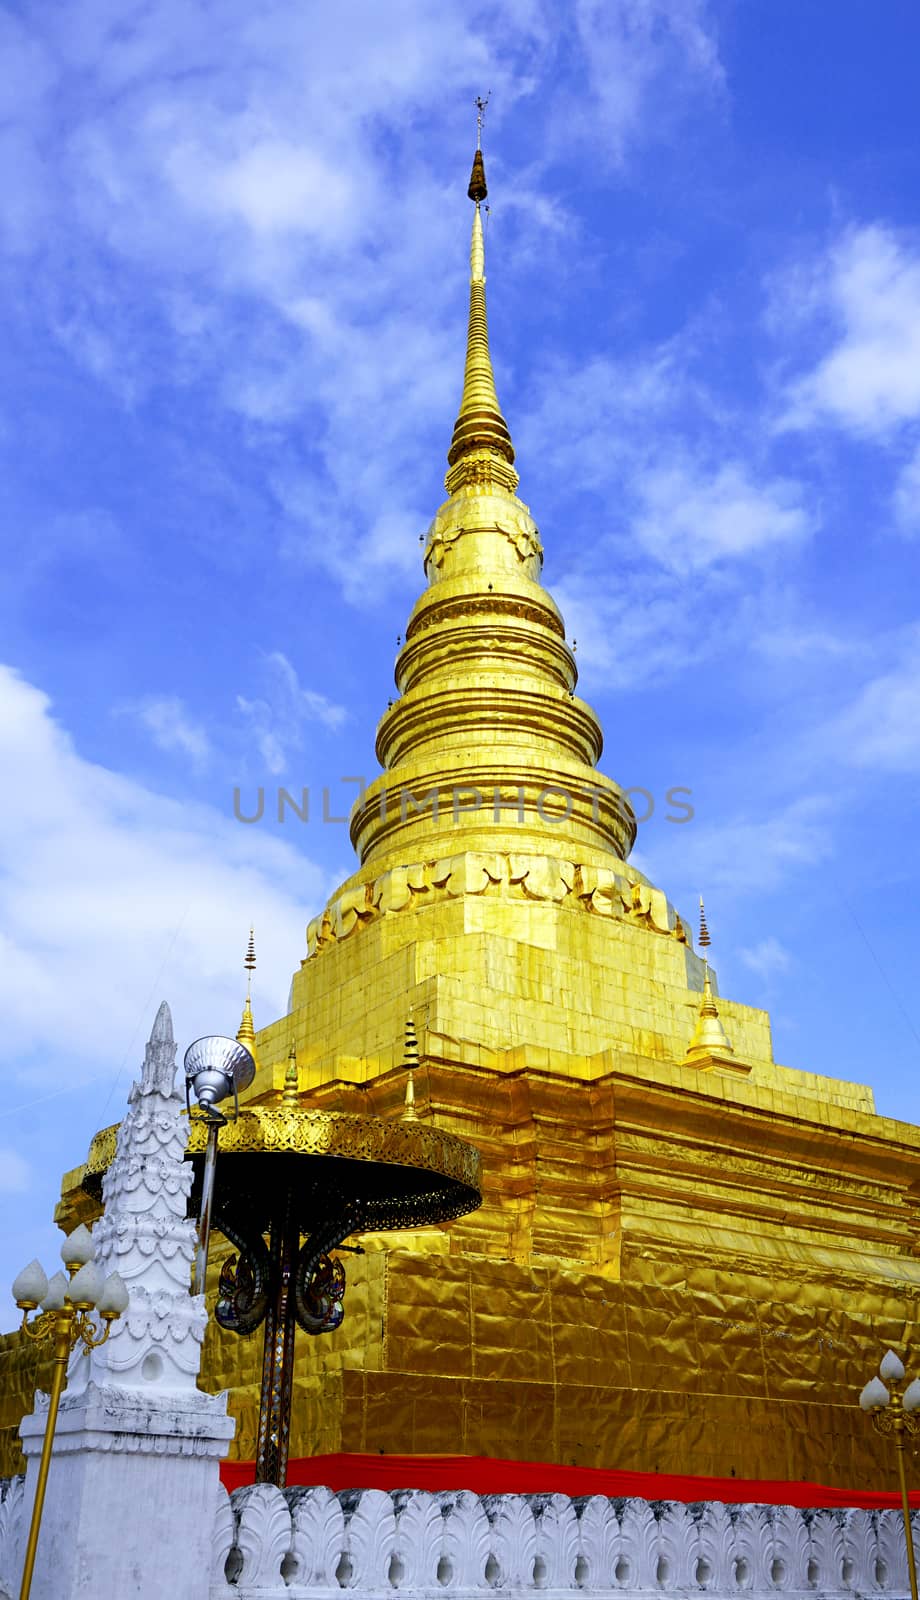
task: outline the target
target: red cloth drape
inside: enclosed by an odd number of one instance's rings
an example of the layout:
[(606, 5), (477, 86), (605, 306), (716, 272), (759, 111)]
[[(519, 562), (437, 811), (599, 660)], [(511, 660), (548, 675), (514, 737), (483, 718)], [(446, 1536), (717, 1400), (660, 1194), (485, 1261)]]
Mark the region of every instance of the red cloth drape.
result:
[[(872, 1509), (900, 1506), (899, 1494), (891, 1490), (842, 1489), (802, 1482), (729, 1479), (587, 1468), (471, 1456), (407, 1456), (352, 1453), (319, 1455), (288, 1462), (288, 1485), (324, 1485), (332, 1490), (374, 1488), (384, 1489), (471, 1490), (479, 1494), (541, 1493), (556, 1492), (572, 1497), (597, 1495), (691, 1502), (710, 1501), (788, 1505), (796, 1507), (854, 1507)], [(229, 1462), (221, 1467), (222, 1480), (229, 1490), (254, 1481), (253, 1462)], [(919, 1493), (910, 1495), (912, 1507), (920, 1508)]]

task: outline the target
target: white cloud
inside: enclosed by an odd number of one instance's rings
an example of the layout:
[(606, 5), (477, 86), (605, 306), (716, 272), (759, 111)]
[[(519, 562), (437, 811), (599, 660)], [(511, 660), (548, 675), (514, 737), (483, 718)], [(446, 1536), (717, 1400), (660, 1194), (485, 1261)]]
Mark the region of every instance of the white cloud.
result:
[(789, 384), (781, 426), (801, 429), (823, 420), (857, 434), (880, 436), (920, 416), (920, 247), (880, 223), (848, 229), (813, 270), (806, 290), (802, 293), (800, 276), (793, 276), (785, 293), (794, 300), (793, 311), (819, 320), (831, 335), (830, 347), (811, 369)]
[(16, 1151), (6, 1146), (0, 1146), (0, 1193), (6, 1194), (23, 1192), (31, 1186), (31, 1169), (28, 1162)]
[(822, 664), (873, 655), (864, 642), (825, 626), (793, 589), (784, 574), (760, 570), (756, 585), (750, 582), (750, 560), (726, 558), (694, 569), (692, 583), (677, 562), (667, 568), (645, 556), (636, 543), (610, 537), (579, 553), (579, 564), (549, 583), (565, 620), (567, 637), (578, 642), (578, 660), (589, 694), (601, 684), (618, 690), (652, 686), (698, 669), (720, 658), (747, 662), (752, 654), (770, 661), (769, 679), (759, 669), (760, 692), (769, 684), (785, 695), (788, 684), (782, 671), (819, 668)]
[(725, 79), (707, 7), (703, 0), (577, 0), (575, 18), (586, 59), (590, 93), (585, 103), (571, 105), (564, 125), (567, 138), (575, 130), (590, 131), (592, 153), (606, 150), (612, 160), (622, 160), (627, 147), (645, 126), (651, 103), (655, 104), (658, 130), (673, 123), (691, 95), (721, 91)]
[(255, 238), (276, 233), (314, 235), (326, 242), (341, 242), (359, 220), (356, 187), (350, 176), (317, 154), (308, 144), (296, 145), (278, 137), (268, 137), (242, 149), (222, 163), (212, 152), (180, 144), (168, 155), (167, 168), (178, 193), (190, 210), (207, 210), (243, 225)]
[(224, 808), (177, 803), (82, 757), (54, 717), (47, 696), (8, 668), (0, 668), (0, 762), (5, 775), (0, 797), (0, 959), (5, 976), (4, 1044), (8, 1069), (53, 1085), (56, 1073), (73, 1080), (133, 1067), (160, 998), (170, 999), (180, 1038), (212, 1030), (235, 1032), (242, 995), (241, 961), (250, 922), (256, 926), (259, 960), (255, 996), (264, 1021), (283, 1012), (291, 973), (303, 948), (304, 923), (330, 887), (324, 874), (286, 842), (233, 820), (231, 791)]
[(647, 846), (653, 879), (666, 884), (679, 903), (704, 889), (708, 898), (711, 890), (720, 892), (724, 900), (770, 891), (827, 858), (832, 849), (830, 825), (831, 803), (825, 795), (815, 794), (768, 809), (765, 798), (763, 814), (726, 815), (713, 825), (695, 819), (660, 835), (654, 846)]
[(535, 375), (533, 390), (537, 402), (515, 427), (515, 439), (523, 459), (542, 472), (556, 477), (570, 475), (573, 488), (603, 490), (610, 489), (619, 473), (647, 459), (649, 434), (660, 437), (666, 419), (672, 421), (679, 406), (700, 398), (692, 392), (687, 370), (689, 353), (675, 344), (665, 345), (634, 361), (619, 361), (598, 355), (577, 366), (555, 359)]
[(901, 470), (894, 490), (892, 507), (896, 526), (904, 534), (911, 537), (920, 535), (920, 446)]
[(177, 697), (148, 697), (115, 710), (132, 715), (151, 736), (158, 748), (170, 753), (176, 752), (187, 757), (195, 769), (201, 771), (207, 766), (212, 753), (210, 740), (204, 728), (190, 717), (182, 700)]
[[(752, 432), (751, 417), (732, 414), (695, 375), (698, 337), (693, 331), (626, 362), (595, 355), (579, 368), (563, 361), (548, 364), (534, 385), (540, 400), (515, 431), (523, 461), (538, 480), (538, 504), (568, 517), (570, 496), (590, 495), (594, 503), (585, 514), (594, 526), (594, 537), (579, 547), (575, 563), (559, 580), (550, 569), (548, 580), (594, 679), (619, 687), (656, 682), (731, 645), (746, 650), (776, 625), (777, 616), (760, 615), (751, 628), (750, 563), (766, 564), (777, 550), (786, 555), (810, 536), (818, 521), (801, 482), (771, 472), (760, 463), (760, 447), (752, 437), (750, 461), (739, 453), (739, 437)], [(821, 629), (812, 623), (814, 649)], [(553, 540), (550, 526), (546, 543), (551, 555)]]
[(295, 668), (281, 651), (266, 654), (263, 661), (263, 674), (266, 686), (264, 696), (256, 699), (237, 696), (237, 707), (248, 725), (250, 736), (269, 773), (275, 777), (286, 769), (291, 754), (304, 748), (306, 727), (311, 723), (319, 723), (332, 731), (337, 731), (347, 718), (347, 710), (318, 692), (302, 686)]
[(642, 476), (635, 487), (641, 508), (633, 526), (642, 547), (665, 567), (685, 575), (720, 562), (736, 560), (760, 553), (773, 545), (800, 542), (813, 530), (814, 518), (801, 503), (803, 492), (800, 484), (777, 477), (758, 482), (741, 462), (728, 462), (707, 471), (691, 460), (655, 466)]
[(534, 384), (540, 400), (515, 431), (522, 459), (538, 479), (538, 502), (567, 517), (571, 495), (590, 495), (594, 538), (579, 549), (575, 565), (559, 579), (550, 571), (549, 581), (592, 674), (617, 687), (653, 682), (685, 668), (690, 655), (698, 663), (734, 639), (746, 649), (767, 625), (761, 617), (757, 632), (744, 639), (738, 621), (750, 608), (749, 571), (752, 560), (764, 565), (776, 551), (788, 552), (808, 539), (818, 523), (802, 483), (762, 466), (758, 441), (751, 437), (749, 461), (739, 452), (739, 436), (753, 433), (751, 416), (733, 415), (695, 374), (700, 336), (692, 330), (627, 362), (596, 355), (578, 368), (563, 360), (548, 364)]
[(791, 960), (789, 953), (779, 940), (771, 935), (760, 941), (756, 945), (741, 949), (739, 953), (743, 963), (767, 982), (779, 974), (788, 970)]
[(796, 597), (787, 597), (785, 615), (774, 597), (771, 605), (768, 625), (760, 629), (750, 641), (753, 650), (777, 665), (809, 661), (836, 661), (868, 654), (868, 641), (856, 637), (852, 632), (836, 631), (795, 604)]
[(911, 633), (894, 665), (865, 684), (853, 701), (826, 729), (823, 742), (849, 764), (883, 773), (920, 773), (920, 631), (919, 627)]
[(611, 580), (609, 558), (605, 567), (601, 562), (595, 570), (573, 570), (551, 586), (565, 621), (567, 637), (577, 642), (577, 659), (586, 684), (623, 689), (656, 682), (686, 671), (691, 655), (697, 665), (710, 654), (710, 648), (726, 643), (726, 625), (720, 624), (717, 637), (711, 637), (710, 626), (696, 613), (696, 597), (685, 584), (672, 582), (670, 575), (643, 571), (641, 575), (622, 574)]

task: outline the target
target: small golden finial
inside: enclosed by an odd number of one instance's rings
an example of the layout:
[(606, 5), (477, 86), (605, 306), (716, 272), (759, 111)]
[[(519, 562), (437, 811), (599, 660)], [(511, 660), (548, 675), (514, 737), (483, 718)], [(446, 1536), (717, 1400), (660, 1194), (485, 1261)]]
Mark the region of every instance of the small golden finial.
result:
[(402, 1115), (402, 1120), (418, 1120), (418, 1114), (415, 1105), (414, 1072), (420, 1063), (417, 1035), (413, 1020), (408, 1018), (405, 1026), (404, 1047), (401, 1065), (408, 1074), (406, 1086), (404, 1107)]
[(252, 974), (256, 966), (256, 959), (254, 941), (254, 929), (250, 927), (249, 939), (244, 964), (247, 975), (247, 990), (240, 1025), (236, 1036), (237, 1040), (247, 1048), (258, 1066), (255, 1044), (255, 1033), (251, 1007), (251, 988)]
[[(708, 959), (704, 954), (703, 963), (703, 988), (697, 1022), (683, 1064), (707, 1067), (734, 1057), (734, 1050), (722, 1024), (713, 993)], [(703, 897), (699, 897), (699, 945), (705, 951), (711, 946), (711, 938), (706, 919)]]
[(281, 1100), (282, 1106), (293, 1109), (297, 1109), (299, 1105), (299, 1077), (295, 1044), (292, 1042), (289, 1054)]
[(698, 1018), (684, 1061), (686, 1065), (709, 1065), (716, 1061), (734, 1056), (734, 1050), (725, 1032), (713, 995), (708, 963), (704, 963), (704, 982)]

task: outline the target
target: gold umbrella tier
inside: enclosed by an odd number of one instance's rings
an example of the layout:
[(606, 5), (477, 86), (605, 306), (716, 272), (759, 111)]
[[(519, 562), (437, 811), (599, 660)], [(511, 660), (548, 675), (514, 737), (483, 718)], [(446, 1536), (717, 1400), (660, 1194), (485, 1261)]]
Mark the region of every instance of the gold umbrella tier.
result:
[[(230, 1207), (236, 1213), (252, 1198), (263, 1210), (267, 1194), (292, 1180), (302, 1231), (310, 1233), (336, 1194), (361, 1202), (362, 1231), (387, 1231), (439, 1223), (467, 1214), (481, 1204), (481, 1162), (478, 1150), (455, 1135), (416, 1121), (284, 1107), (241, 1109), (239, 1117), (220, 1128), (218, 1138), (217, 1216)], [(98, 1132), (91, 1143), (81, 1187), (96, 1200), (100, 1197), (103, 1177), (115, 1154), (117, 1124)], [(186, 1157), (195, 1163), (198, 1183), (207, 1139), (207, 1125), (193, 1118)]]

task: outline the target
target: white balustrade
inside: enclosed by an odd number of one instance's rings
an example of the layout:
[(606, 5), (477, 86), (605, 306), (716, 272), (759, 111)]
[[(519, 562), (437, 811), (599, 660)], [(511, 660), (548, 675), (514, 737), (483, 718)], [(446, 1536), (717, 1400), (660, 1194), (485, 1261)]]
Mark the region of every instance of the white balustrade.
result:
[(899, 1511), (810, 1510), (754, 1505), (695, 1504), (592, 1497), (576, 1501), (560, 1494), (479, 1496), (470, 1492), (383, 1491), (372, 1489), (334, 1494), (324, 1487), (281, 1490), (263, 1485), (241, 1489), (223, 1501), (217, 1519), (211, 1600), (299, 1600), (348, 1592), (358, 1600), (377, 1600), (395, 1594), (431, 1599), (492, 1594), (561, 1596), (575, 1592), (616, 1598), (705, 1595), (711, 1600), (761, 1600), (782, 1595), (804, 1600), (880, 1595), (906, 1600), (909, 1590), (903, 1525)]

